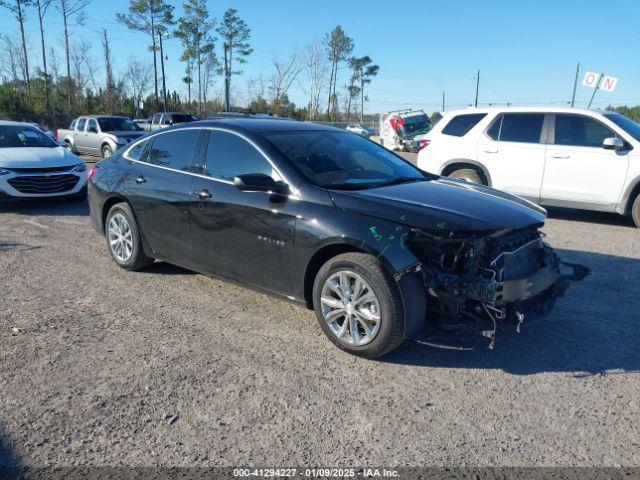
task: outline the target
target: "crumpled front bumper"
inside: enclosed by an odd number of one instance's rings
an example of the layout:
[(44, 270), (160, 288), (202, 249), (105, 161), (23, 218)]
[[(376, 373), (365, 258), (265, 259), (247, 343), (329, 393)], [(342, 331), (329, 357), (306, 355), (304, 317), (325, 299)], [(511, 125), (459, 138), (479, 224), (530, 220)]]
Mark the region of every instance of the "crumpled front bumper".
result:
[[(584, 266), (561, 261), (553, 249), (545, 245), (542, 253), (541, 266), (535, 271), (521, 278), (498, 281), (494, 279), (479, 277), (468, 277), (449, 274), (438, 274), (436, 279), (424, 277), (427, 292), (438, 299), (438, 309), (434, 312), (437, 326), (446, 331), (466, 330), (474, 332), (490, 339), (490, 349), (494, 346), (496, 333), (500, 324), (509, 323), (517, 327), (518, 333), (526, 313), (527, 318), (548, 314), (559, 297), (563, 296), (572, 281), (580, 281), (590, 274), (590, 269)], [(437, 293), (434, 288), (434, 280), (438, 284)]]

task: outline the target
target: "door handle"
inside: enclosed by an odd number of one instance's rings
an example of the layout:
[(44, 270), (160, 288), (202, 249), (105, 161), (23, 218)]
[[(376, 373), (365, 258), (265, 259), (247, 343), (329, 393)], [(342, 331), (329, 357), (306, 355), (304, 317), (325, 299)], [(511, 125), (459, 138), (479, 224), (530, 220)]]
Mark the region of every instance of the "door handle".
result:
[(141, 175), (139, 175), (135, 180), (135, 181), (137, 184), (141, 184), (146, 183), (146, 179)]
[(496, 149), (492, 149), (494, 150), (484, 150), (484, 153), (498, 153), (498, 150)]
[(202, 189), (202, 190), (195, 192), (195, 194), (199, 199), (203, 200), (212, 198), (212, 194), (206, 189)]
[(554, 154), (550, 154), (551, 158), (562, 159), (567, 159), (571, 157), (568, 155)]

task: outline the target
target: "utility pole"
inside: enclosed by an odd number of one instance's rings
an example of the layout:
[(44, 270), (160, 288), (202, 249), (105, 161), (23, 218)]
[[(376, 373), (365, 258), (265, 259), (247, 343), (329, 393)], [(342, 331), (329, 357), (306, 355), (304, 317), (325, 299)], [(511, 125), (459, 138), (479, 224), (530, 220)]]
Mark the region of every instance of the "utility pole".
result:
[(480, 71), (478, 68), (477, 73), (476, 89), (475, 102), (475, 107), (479, 106), (478, 105), (479, 84), (480, 75)]
[(159, 35), (159, 41), (161, 61), (162, 81), (163, 106), (163, 112), (167, 112), (167, 98), (166, 89), (165, 70), (164, 63), (163, 42), (163, 38), (164, 32), (160, 29), (158, 29)]
[(445, 110), (445, 91), (443, 91), (442, 94), (442, 112), (446, 111)]
[(591, 105), (596, 94), (600, 86), (601, 81), (604, 75), (605, 74), (601, 73), (598, 78), (598, 80), (593, 93), (588, 104), (587, 108), (591, 108)]
[(580, 62), (578, 62), (577, 65), (576, 71), (573, 88), (572, 98), (571, 103), (571, 107), (574, 107), (575, 101), (576, 91), (579, 74), (580, 66)]

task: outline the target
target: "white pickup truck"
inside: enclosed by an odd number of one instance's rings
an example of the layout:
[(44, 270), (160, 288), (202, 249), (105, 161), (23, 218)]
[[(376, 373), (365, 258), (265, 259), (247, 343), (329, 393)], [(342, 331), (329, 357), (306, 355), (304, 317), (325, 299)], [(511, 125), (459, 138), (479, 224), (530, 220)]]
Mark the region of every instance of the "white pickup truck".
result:
[(103, 158), (109, 157), (112, 153), (146, 133), (130, 119), (126, 117), (116, 116), (96, 115), (94, 116), (82, 116), (72, 121), (69, 129), (59, 129), (57, 133), (57, 141), (65, 143), (67, 149), (75, 154), (99, 155)]

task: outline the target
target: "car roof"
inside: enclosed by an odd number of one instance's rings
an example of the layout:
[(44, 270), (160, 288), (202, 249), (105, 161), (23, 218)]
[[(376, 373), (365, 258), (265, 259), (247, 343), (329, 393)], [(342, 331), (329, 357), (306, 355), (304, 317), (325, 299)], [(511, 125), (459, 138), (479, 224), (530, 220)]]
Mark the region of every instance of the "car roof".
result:
[(470, 107), (466, 109), (457, 109), (444, 112), (445, 114), (452, 115), (482, 113), (510, 112), (517, 113), (563, 113), (586, 114), (599, 114), (608, 113), (602, 110), (552, 105), (542, 106), (539, 105), (535, 106), (510, 106)]
[(254, 133), (262, 133), (288, 131), (311, 131), (315, 130), (330, 131), (343, 131), (340, 129), (315, 123), (277, 118), (241, 118), (228, 117), (222, 118), (202, 120), (190, 123), (187, 125), (175, 128), (193, 128), (194, 125), (216, 127), (222, 127), (234, 130), (242, 130)]
[(25, 126), (34, 127), (34, 124), (29, 122), (22, 122), (6, 120), (0, 120), (0, 126)]

